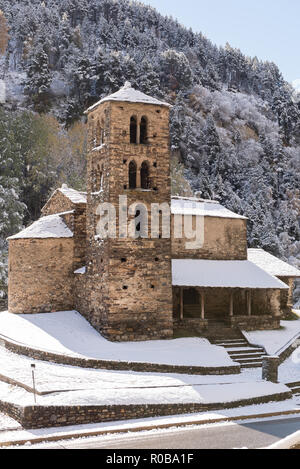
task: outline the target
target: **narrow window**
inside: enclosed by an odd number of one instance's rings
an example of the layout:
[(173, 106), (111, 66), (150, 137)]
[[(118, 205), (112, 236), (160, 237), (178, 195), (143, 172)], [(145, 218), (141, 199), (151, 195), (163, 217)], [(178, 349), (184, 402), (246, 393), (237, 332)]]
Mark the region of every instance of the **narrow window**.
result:
[(131, 161), (129, 164), (129, 189), (136, 189), (137, 170), (137, 167), (135, 161)]
[(101, 136), (102, 132), (101, 127), (99, 121), (97, 122), (96, 135), (95, 142), (95, 146), (101, 145)]
[(147, 121), (146, 117), (142, 117), (141, 119), (140, 128), (140, 143), (142, 144), (146, 144), (147, 142)]
[(141, 188), (144, 189), (149, 189), (149, 166), (147, 162), (143, 162), (141, 166), (140, 175), (141, 173)]
[(137, 143), (137, 121), (136, 117), (132, 116), (130, 120), (130, 143), (135, 144)]
[(135, 231), (135, 238), (147, 238), (148, 236), (148, 217), (147, 208), (143, 205), (137, 205), (135, 209), (134, 219)]
[(136, 237), (140, 237), (141, 235), (141, 222), (137, 220), (140, 219), (141, 212), (139, 211), (141, 210), (137, 210), (135, 216), (136, 223), (135, 227), (136, 225), (135, 231)]
[(103, 145), (104, 143), (105, 132), (104, 129), (104, 122), (102, 119), (101, 124), (101, 128), (100, 141), (100, 145)]
[(101, 169), (99, 165), (97, 166), (96, 177), (96, 191), (100, 191), (102, 189), (103, 181), (103, 166), (102, 164)]

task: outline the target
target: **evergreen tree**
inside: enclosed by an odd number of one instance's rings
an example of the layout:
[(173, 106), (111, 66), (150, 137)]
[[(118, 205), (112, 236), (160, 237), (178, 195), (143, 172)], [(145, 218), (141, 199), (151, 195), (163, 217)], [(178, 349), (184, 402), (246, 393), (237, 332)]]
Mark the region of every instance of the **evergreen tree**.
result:
[(35, 108), (38, 111), (44, 112), (48, 109), (49, 105), (49, 91), (51, 80), (50, 73), (48, 65), (48, 57), (41, 44), (39, 44), (37, 48), (33, 50), (29, 60), (29, 63), (27, 71), (27, 75), (28, 77), (25, 88), (25, 91), (31, 98)]

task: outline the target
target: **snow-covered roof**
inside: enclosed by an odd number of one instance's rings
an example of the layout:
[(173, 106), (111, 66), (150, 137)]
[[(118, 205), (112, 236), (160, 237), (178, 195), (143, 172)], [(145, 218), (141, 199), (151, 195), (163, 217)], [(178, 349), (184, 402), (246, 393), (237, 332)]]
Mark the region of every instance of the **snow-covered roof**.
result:
[(18, 239), (23, 239), (30, 238), (34, 239), (41, 238), (69, 238), (73, 237), (73, 233), (68, 227), (60, 214), (56, 214), (43, 217), (38, 220), (28, 227), (17, 234), (12, 236), (8, 238), (9, 240)]
[(136, 103), (151, 104), (155, 105), (171, 107), (171, 105), (165, 102), (159, 101), (158, 99), (149, 96), (131, 87), (131, 83), (126, 82), (124, 86), (118, 91), (102, 99), (87, 109), (84, 113), (88, 113), (95, 109), (97, 106), (105, 102), (111, 101), (115, 101)]
[(275, 276), (288, 277), (300, 277), (300, 270), (281, 260), (271, 254), (267, 252), (262, 249), (248, 249), (248, 260), (249, 260), (270, 274)]
[(222, 288), (239, 288), (262, 289), (288, 289), (287, 285), (269, 274), (250, 261), (220, 261), (216, 260), (178, 259), (172, 259), (172, 280), (173, 286), (192, 286)]
[(69, 200), (75, 204), (79, 204), (86, 203), (87, 201), (87, 194), (84, 192), (80, 192), (74, 189), (70, 188), (65, 184), (63, 184), (61, 188), (57, 189), (59, 191), (65, 195)]
[(231, 211), (226, 208), (220, 204), (216, 201), (205, 200), (201, 199), (193, 198), (176, 197), (172, 197), (171, 202), (171, 214), (178, 214), (193, 215), (215, 217), (237, 219), (247, 219), (246, 217), (242, 216)]

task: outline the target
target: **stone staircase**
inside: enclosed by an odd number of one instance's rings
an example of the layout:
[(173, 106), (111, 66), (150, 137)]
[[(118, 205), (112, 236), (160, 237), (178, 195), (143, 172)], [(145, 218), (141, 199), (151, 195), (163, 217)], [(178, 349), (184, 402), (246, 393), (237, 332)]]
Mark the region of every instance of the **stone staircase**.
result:
[(224, 347), (232, 360), (240, 364), (242, 368), (255, 368), (262, 367), (262, 362), (263, 358), (267, 356), (266, 352), (262, 347), (254, 346), (250, 345), (244, 337), (237, 339), (220, 339), (210, 340), (215, 345)]
[[(240, 364), (242, 368), (257, 368), (262, 367), (262, 362), (264, 357), (268, 356), (264, 348), (258, 346), (250, 345), (238, 328), (230, 326), (226, 320), (220, 320), (216, 315), (216, 317), (208, 319), (208, 326), (206, 330), (199, 330), (197, 333), (197, 328), (195, 325), (192, 336), (196, 336), (203, 337), (209, 340), (212, 344), (224, 347), (232, 360)], [(186, 311), (188, 315), (187, 319), (193, 319), (193, 312), (197, 318), (200, 312), (195, 310), (200, 307), (198, 306), (189, 305)]]
[(298, 396), (300, 396), (300, 382), (295, 382), (293, 383), (286, 383), (286, 386), (290, 388), (293, 394), (293, 395)]

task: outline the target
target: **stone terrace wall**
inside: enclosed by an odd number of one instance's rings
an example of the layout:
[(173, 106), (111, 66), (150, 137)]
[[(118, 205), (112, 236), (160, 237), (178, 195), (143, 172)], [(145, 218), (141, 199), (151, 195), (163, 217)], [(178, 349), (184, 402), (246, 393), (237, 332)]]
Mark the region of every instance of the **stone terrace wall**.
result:
[(215, 368), (192, 366), (166, 365), (162, 364), (135, 362), (129, 362), (89, 359), (81, 358), (57, 354), (50, 352), (35, 349), (2, 339), (1, 340), (1, 344), (3, 344), (6, 349), (18, 354), (20, 354), (34, 358), (38, 360), (42, 360), (84, 368), (102, 369), (111, 370), (146, 372), (171, 373), (197, 375), (228, 375), (240, 373), (240, 365), (236, 364), (231, 366), (223, 367), (213, 367)]
[[(15, 414), (14, 418), (20, 422), (24, 428), (42, 428), (105, 422), (134, 419), (163, 416), (194, 413), (240, 407), (242, 406), (260, 404), (268, 402), (280, 401), (291, 398), (292, 393), (288, 391), (283, 393), (226, 403), (212, 404), (187, 403), (165, 404), (120, 405), (104, 406), (27, 406), (23, 408), (23, 412), (16, 406)], [(9, 408), (7, 413), (12, 416), (13, 412), (12, 406), (8, 404)], [(2, 404), (3, 411), (6, 404)]]
[(55, 239), (15, 239), (9, 241), (9, 311), (13, 313), (31, 313), (48, 312), (64, 310), (69, 310), (74, 308), (73, 294), (73, 261), (74, 243), (73, 238), (61, 238)]

